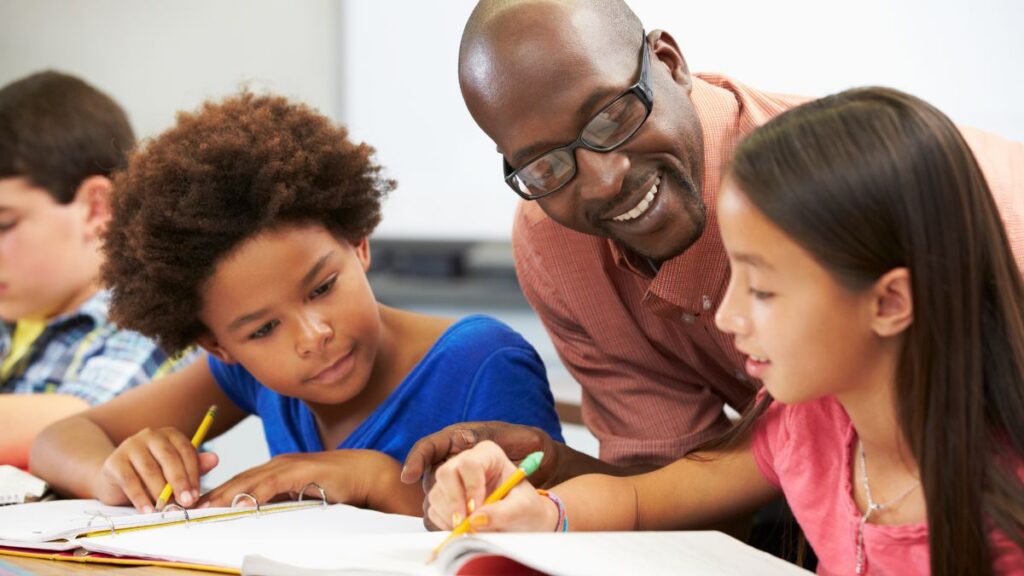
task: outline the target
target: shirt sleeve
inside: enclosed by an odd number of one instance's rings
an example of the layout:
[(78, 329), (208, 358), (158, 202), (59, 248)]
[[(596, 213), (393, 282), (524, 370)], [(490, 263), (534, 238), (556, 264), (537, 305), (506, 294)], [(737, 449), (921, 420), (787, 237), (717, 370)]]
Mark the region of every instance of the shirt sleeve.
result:
[(538, 427), (544, 430), (556, 441), (564, 442), (542, 360), (532, 348), (505, 346), (493, 351), (479, 367), (472, 382), (471, 391), (467, 395), (463, 413), (457, 420), (468, 421), (495, 420)]
[(215, 380), (222, 390), (236, 405), (249, 414), (258, 414), (257, 408), (258, 404), (257, 397), (258, 391), (263, 387), (239, 364), (226, 364), (212, 355), (208, 355), (208, 365)]
[(101, 341), (100, 345), (92, 348), (80, 360), (77, 370), (73, 370), (57, 387), (53, 392), (76, 396), (86, 400), (91, 406), (106, 402), (125, 391), (161, 375), (177, 370), (196, 358), (195, 351), (187, 352), (181, 357), (169, 357), (152, 340), (132, 331), (114, 329), (112, 333)]
[[(784, 417), (785, 405), (778, 402), (773, 402), (764, 413), (760, 415), (754, 429), (752, 443), (752, 450), (756, 465), (764, 478), (777, 487), (781, 489), (781, 483), (776, 470), (776, 458), (779, 453), (779, 448), (788, 441), (788, 434), (784, 424)], [(756, 402), (760, 403), (765, 395), (763, 388), (757, 396)]]
[(638, 351), (648, 343), (634, 343), (614, 351), (604, 350), (579, 322), (549, 273), (549, 267), (569, 263), (545, 262), (542, 255), (549, 241), (535, 236), (536, 225), (526, 213), (529, 209), (520, 204), (513, 228), (513, 247), (516, 271), (524, 295), (541, 320), (561, 360), (575, 380), (583, 386), (583, 415), (586, 426), (599, 439), (601, 460), (620, 465), (665, 465), (677, 459), (698, 445), (725, 432), (730, 424), (723, 412), (724, 402), (702, 382), (686, 382), (676, 373), (669, 373), (653, 368), (643, 360), (644, 354), (657, 352), (653, 350)]

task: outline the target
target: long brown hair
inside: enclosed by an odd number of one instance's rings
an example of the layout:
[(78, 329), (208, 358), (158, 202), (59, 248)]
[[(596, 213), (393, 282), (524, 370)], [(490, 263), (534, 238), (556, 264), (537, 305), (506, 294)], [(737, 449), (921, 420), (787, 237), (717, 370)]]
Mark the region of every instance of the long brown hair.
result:
[[(896, 399), (899, 424), (918, 465), (926, 502), (932, 575), (989, 574), (993, 568), (986, 532), (994, 526), (1024, 547), (1024, 489), (1015, 469), (1024, 453), (1024, 286), (993, 198), (972, 152), (954, 124), (944, 114), (918, 98), (887, 88), (863, 88), (845, 91), (790, 110), (755, 131), (737, 147), (729, 175), (756, 207), (828, 269), (838, 281), (853, 289), (865, 288), (894, 267), (907, 267), (911, 276), (914, 320), (907, 333), (897, 372)], [(754, 408), (730, 437), (749, 434), (751, 420), (765, 408), (770, 398)]]

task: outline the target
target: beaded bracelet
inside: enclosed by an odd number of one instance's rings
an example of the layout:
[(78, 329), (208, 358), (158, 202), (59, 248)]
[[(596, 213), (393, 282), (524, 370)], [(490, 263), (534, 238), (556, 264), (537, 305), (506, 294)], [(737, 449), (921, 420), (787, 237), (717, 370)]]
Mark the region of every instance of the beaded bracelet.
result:
[(558, 518), (555, 530), (557, 532), (568, 532), (569, 526), (568, 518), (564, 504), (560, 498), (555, 494), (546, 490), (538, 489), (537, 492), (538, 494), (546, 497), (556, 505), (558, 512)]

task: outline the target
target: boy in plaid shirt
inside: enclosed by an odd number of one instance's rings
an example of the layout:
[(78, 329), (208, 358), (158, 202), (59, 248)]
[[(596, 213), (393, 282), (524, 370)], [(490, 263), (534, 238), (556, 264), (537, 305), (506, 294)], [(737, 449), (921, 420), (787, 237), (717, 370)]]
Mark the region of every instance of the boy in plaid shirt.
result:
[(43, 72), (20, 79), (0, 89), (0, 420), (8, 425), (0, 439), (0, 462), (27, 467), (28, 448), (36, 434), (52, 421), (110, 399), (123, 391), (171, 370), (184, 360), (170, 357), (144, 336), (116, 328), (107, 318), (108, 295), (99, 282), (99, 270), (103, 262), (100, 247), (102, 233), (109, 219), (110, 172), (125, 165), (127, 152), (134, 146), (134, 135), (124, 111), (109, 97), (77, 78), (54, 72)]

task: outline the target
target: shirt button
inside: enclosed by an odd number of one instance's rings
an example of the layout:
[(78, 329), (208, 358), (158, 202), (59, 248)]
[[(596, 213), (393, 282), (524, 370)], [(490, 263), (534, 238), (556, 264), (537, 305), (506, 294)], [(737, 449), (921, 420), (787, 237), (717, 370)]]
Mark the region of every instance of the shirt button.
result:
[(702, 298), (702, 302), (703, 308), (705, 311), (710, 310), (712, 306), (712, 302), (711, 298), (707, 295), (703, 295)]
[(696, 318), (693, 314), (685, 313), (680, 316), (682, 320), (686, 325), (691, 325), (695, 322)]

